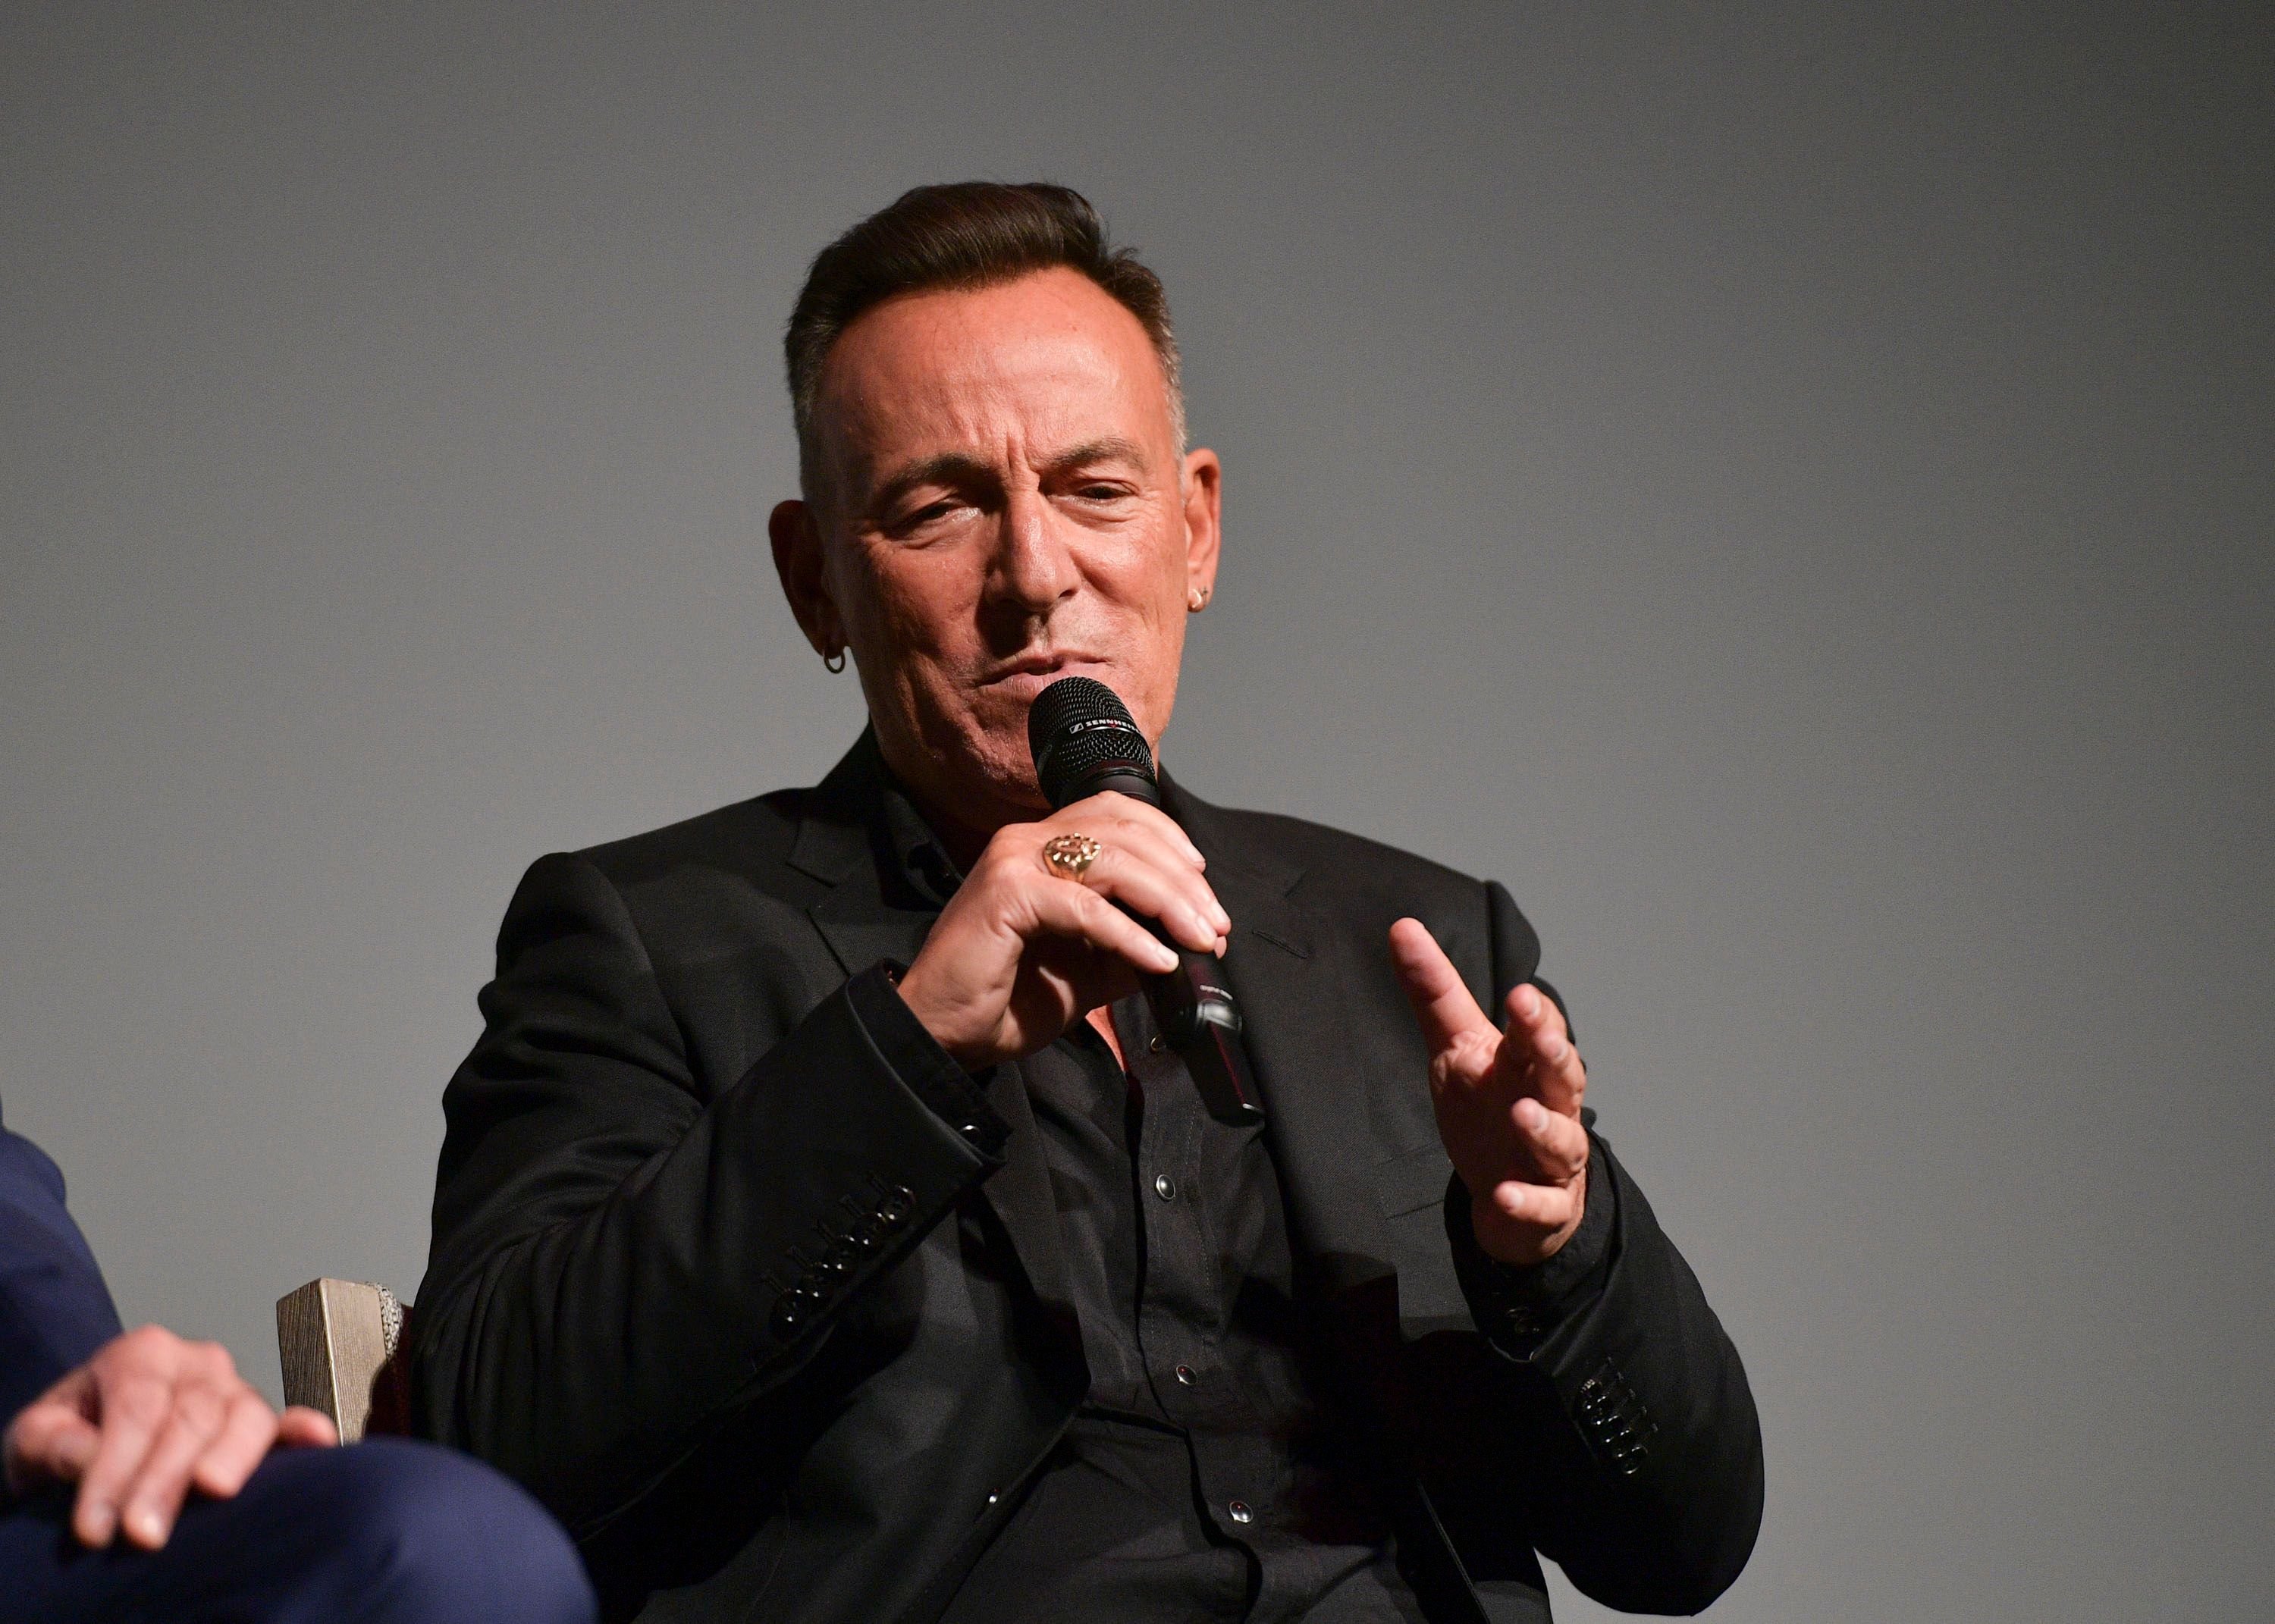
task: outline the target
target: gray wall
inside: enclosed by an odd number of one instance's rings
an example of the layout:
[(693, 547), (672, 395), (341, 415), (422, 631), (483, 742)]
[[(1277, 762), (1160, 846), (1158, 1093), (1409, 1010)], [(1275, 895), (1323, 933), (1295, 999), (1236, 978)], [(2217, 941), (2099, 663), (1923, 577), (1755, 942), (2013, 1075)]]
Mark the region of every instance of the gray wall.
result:
[(793, 472), (775, 340), (806, 256), (851, 218), (923, 179), (1050, 175), (1085, 187), (1168, 276), (1190, 359), (1193, 424), (1230, 470), (1227, 574), (1194, 642), (1171, 758), (1206, 794), (1320, 817), (1507, 880), (1534, 917), (1581, 1022), (1604, 1117), (1749, 1357), (1768, 1432), (1770, 1515), (1726, 1619), (2239, 1620), (2275, 1614), (2269, 1191), (2271, 417), (2269, 34), (2252, 9), (1981, 8), (1108, 9), (1099, 19), (929, 6), (775, 8), (11, 8), (0, 184), (0, 523), (4, 523), (0, 1084), (9, 1119), (58, 1157), (126, 1314), (221, 1338), (274, 1390), (270, 1300), (320, 1271), (416, 1285), (444, 1077), (472, 1039), (496, 917), (527, 861), (821, 773), (858, 725), (854, 684), (823, 674), (775, 596), (760, 525)]

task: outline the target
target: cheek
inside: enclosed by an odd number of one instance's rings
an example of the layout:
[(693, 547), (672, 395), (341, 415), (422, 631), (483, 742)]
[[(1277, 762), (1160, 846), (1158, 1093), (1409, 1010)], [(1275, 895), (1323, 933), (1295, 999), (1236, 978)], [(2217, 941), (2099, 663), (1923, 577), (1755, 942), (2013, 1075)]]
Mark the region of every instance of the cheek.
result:
[(855, 617), (873, 636), (872, 640), (897, 657), (953, 648), (959, 626), (971, 621), (967, 584), (927, 560), (873, 555), (863, 561), (859, 597), (863, 611)]
[(1092, 579), (1128, 613), (1153, 625), (1175, 623), (1184, 612), (1186, 583), (1181, 531), (1172, 524), (1126, 539), (1104, 554)]
[(1125, 661), (1137, 691), (1125, 694), (1144, 729), (1156, 736), (1168, 723), (1176, 692), (1188, 620), (1182, 570), (1173, 585), (1150, 572), (1144, 591), (1129, 605), (1138, 623)]

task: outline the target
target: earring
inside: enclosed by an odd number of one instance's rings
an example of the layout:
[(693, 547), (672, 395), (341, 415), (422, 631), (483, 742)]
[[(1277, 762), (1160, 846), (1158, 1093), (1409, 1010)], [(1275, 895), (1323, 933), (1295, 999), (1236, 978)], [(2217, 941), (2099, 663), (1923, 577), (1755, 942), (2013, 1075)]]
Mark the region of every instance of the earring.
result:
[(841, 647), (830, 654), (824, 656), (824, 664), (827, 670), (833, 674), (842, 673), (845, 668), (847, 657), (846, 650)]
[(1188, 601), (1189, 612), (1199, 613), (1207, 602), (1210, 595), (1209, 590), (1198, 587), (1189, 589)]

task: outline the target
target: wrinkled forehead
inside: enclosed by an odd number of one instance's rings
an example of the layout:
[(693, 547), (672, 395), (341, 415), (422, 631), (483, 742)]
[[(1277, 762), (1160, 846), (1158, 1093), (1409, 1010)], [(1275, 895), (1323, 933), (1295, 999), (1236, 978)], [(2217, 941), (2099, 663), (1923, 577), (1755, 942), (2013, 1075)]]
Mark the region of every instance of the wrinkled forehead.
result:
[(979, 290), (929, 291), (896, 298), (863, 313), (836, 339), (822, 367), (813, 424), (834, 492), (852, 502), (903, 463), (954, 454), (995, 465), (1044, 465), (1055, 451), (1107, 440), (1130, 441), (1155, 460), (1173, 457), (1170, 401), (1160, 363), (1140, 321), (1116, 301), (1077, 272), (1053, 270)]

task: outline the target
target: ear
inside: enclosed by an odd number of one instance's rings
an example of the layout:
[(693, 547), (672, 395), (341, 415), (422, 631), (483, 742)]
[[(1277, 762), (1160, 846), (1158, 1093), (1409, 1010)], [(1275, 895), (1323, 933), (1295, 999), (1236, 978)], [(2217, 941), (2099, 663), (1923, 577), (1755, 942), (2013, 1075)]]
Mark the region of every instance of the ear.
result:
[(779, 502), (769, 514), (768, 529), (773, 555), (782, 590), (796, 618), (816, 653), (828, 660), (846, 646), (841, 621), (828, 592), (824, 565), (823, 543), (816, 514), (805, 502), (794, 499)]
[(1184, 457), (1182, 497), (1186, 529), (1186, 584), (1188, 590), (1198, 589), (1206, 598), (1213, 594), (1219, 562), (1221, 534), (1221, 465), (1216, 453), (1205, 448), (1190, 451)]

